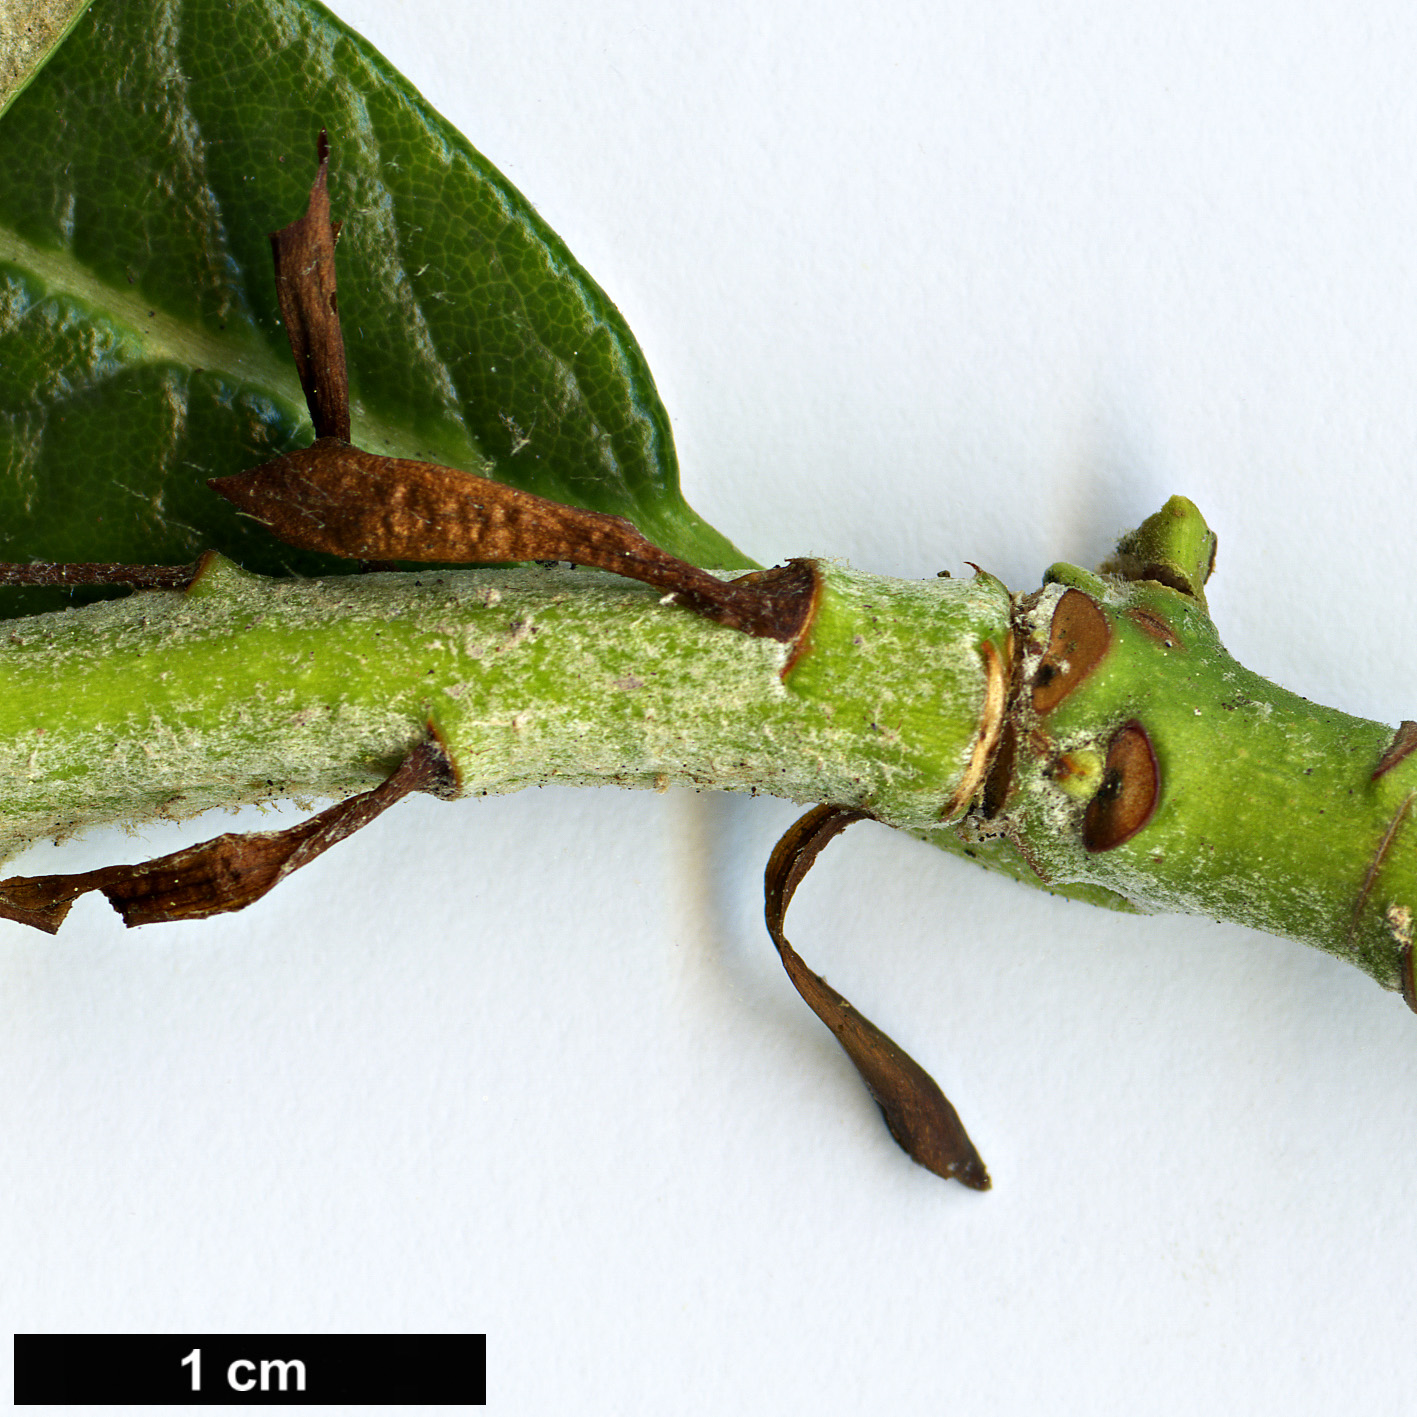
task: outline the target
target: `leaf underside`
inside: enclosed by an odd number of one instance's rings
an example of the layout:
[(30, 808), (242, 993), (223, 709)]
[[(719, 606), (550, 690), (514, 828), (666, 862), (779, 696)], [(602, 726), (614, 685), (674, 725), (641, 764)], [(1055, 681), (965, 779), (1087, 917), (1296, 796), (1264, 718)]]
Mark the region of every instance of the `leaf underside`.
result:
[[(312, 433), (288, 351), (271, 273), (269, 236), (305, 205), (317, 132), (328, 128), (334, 153), (329, 182), (334, 216), (342, 221), (339, 304), (347, 344), (354, 442), (374, 453), (442, 462), (567, 503), (626, 517), (659, 546), (701, 566), (751, 564), (682, 501), (670, 428), (642, 354), (617, 310), (518, 193), (367, 44), (311, 0), (230, 5), (221, 0), (98, 0), (0, 121), (0, 545), (0, 560), (187, 562), (210, 546), (263, 573), (341, 571), (349, 564), (288, 549), (207, 491), (207, 478), (230, 475), (310, 442)], [(73, 591), (0, 589), (0, 616), (67, 604)]]

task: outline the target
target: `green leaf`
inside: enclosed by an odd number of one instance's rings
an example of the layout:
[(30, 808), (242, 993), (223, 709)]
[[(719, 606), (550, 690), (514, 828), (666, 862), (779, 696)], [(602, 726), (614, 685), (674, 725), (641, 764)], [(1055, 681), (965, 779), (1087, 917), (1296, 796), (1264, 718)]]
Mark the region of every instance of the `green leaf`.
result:
[[(364, 42), (312, 1), (97, 0), (0, 123), (0, 560), (186, 561), (212, 545), (254, 570), (312, 572), (334, 564), (284, 548), (209, 492), (205, 483), (309, 442), (312, 435), (277, 309), (268, 235), (304, 212), (320, 128), (330, 132), (332, 207), (344, 226), (339, 248), (340, 306), (349, 362), (354, 442), (374, 452), (438, 460), (563, 501), (630, 518), (647, 537), (684, 558), (709, 566), (750, 563), (682, 501), (670, 428), (642, 354), (617, 310), (516, 190)], [(21, 591), (0, 602), (0, 614), (37, 607), (50, 592)]]

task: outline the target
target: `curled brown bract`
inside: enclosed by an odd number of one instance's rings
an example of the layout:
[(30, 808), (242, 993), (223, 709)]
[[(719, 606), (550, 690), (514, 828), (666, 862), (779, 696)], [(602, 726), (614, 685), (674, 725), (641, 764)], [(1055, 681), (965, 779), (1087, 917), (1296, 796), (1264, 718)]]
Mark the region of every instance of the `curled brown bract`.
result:
[(279, 306), (300, 380), (317, 436), (348, 440), (351, 435), (346, 362), (338, 311), (335, 250), (340, 225), (331, 222), (328, 187), (329, 145), (323, 128), (317, 142), (319, 169), (311, 189), (307, 211), (301, 218), (270, 236)]
[(431, 739), (417, 746), (390, 777), (373, 790), (353, 796), (301, 823), (279, 832), (230, 833), (148, 862), (108, 867), (82, 873), (31, 878), (14, 877), (0, 882), (0, 916), (56, 934), (76, 899), (92, 890), (101, 891), (129, 926), (199, 919), (244, 908), (267, 893), (283, 879), (365, 825), (413, 791), (447, 795), (452, 791), (452, 765), (440, 745)]
[(346, 363), (336, 296), (335, 247), (339, 227), (330, 221), (327, 139), (320, 132), (318, 169), (305, 215), (271, 237), (279, 304), (317, 437), (314, 444), (242, 474), (211, 481), (213, 488), (289, 545), (377, 565), (401, 562), (480, 563), (562, 560), (606, 570), (652, 585), (700, 616), (748, 634), (777, 640), (800, 652), (820, 596), (820, 575), (813, 561), (801, 560), (726, 582), (654, 546), (623, 518), (564, 505), (473, 474), (431, 463), (380, 456), (352, 447)]
[(332, 438), (323, 439), (243, 474), (212, 480), (210, 486), (289, 545), (367, 561), (496, 563), (513, 561), (564, 560), (609, 571), (652, 585), (697, 614), (748, 634), (795, 644), (810, 626), (819, 590), (819, 573), (813, 561), (795, 560), (784, 566), (725, 582), (649, 543), (626, 519), (572, 507), (466, 472), (430, 463), (379, 456)]
[(806, 965), (784, 936), (784, 915), (798, 886), (825, 845), (849, 825), (871, 815), (860, 809), (822, 804), (805, 815), (777, 842), (765, 874), (765, 915), (768, 929), (791, 981), (806, 1002), (829, 1029), (852, 1062), (881, 1111), (892, 1136), (913, 1160), (945, 1179), (957, 1179), (975, 1190), (990, 1188), (988, 1172), (955, 1111), (932, 1078), (891, 1039)]

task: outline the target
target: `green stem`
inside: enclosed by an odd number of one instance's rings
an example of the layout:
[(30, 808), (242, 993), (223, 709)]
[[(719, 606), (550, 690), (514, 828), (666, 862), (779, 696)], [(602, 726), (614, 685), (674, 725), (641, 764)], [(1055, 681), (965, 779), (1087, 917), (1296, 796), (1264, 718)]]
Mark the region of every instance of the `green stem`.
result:
[[(1417, 832), (1410, 820), (1417, 792), (1417, 754), (1374, 777), (1394, 737), (1394, 729), (1316, 705), (1246, 670), (1226, 653), (1208, 616), (1191, 597), (1151, 581), (1119, 582), (1056, 565), (1050, 584), (1020, 620), (1037, 645), (1047, 640), (1050, 619), (1067, 584), (1085, 591), (1104, 613), (1111, 637), (1105, 656), (1074, 693), (1028, 726), (1033, 750), (1020, 756), (1014, 795), (1003, 819), (1034, 865), (1048, 880), (1086, 882), (1121, 893), (1142, 909), (1210, 915), (1304, 941), (1357, 964), (1387, 988), (1400, 988), (1404, 944), (1417, 903)], [(1154, 751), (1161, 787), (1153, 815), (1142, 830), (1112, 849), (1088, 851), (1082, 822), (1092, 796), (1065, 768), (1101, 759), (1121, 726), (1141, 724)]]
[[(1106, 576), (1056, 565), (1039, 593), (1014, 601), (993, 577), (906, 583), (826, 564), (816, 620), (799, 649), (702, 620), (648, 588), (588, 570), (436, 571), (299, 581), (258, 578), (215, 556), (188, 592), (152, 591), (74, 611), (7, 622), (0, 640), (0, 859), (42, 835), (63, 835), (90, 825), (288, 796), (340, 796), (378, 783), (432, 727), (450, 756), (464, 796), (545, 784), (693, 785), (849, 806), (1051, 890), (1123, 909), (1201, 913), (1301, 939), (1357, 964), (1387, 988), (1411, 987), (1411, 933), (1417, 906), (1417, 758), (1407, 734), (1311, 704), (1247, 671), (1226, 654), (1199, 597), (1214, 543), (1191, 504), (1176, 499), (1131, 541), (1137, 566)], [(1126, 578), (1160, 566), (1168, 581)]]
[(861, 805), (892, 824), (919, 828), (937, 821), (974, 755), (986, 693), (985, 641), (1001, 652), (1008, 629), (1009, 596), (993, 578), (913, 584), (826, 566), (821, 609), (811, 642), (784, 683), (789, 647), (707, 622), (642, 586), (586, 570), (526, 570), (372, 575), (297, 582), (253, 576), (216, 557), (189, 592), (152, 591), (74, 611), (10, 621), (0, 636), (0, 856), (43, 835), (66, 834), (97, 822), (171, 815), (283, 796), (338, 796), (377, 783), (433, 725), (454, 763), (464, 795), (550, 783), (658, 786), (679, 783)]

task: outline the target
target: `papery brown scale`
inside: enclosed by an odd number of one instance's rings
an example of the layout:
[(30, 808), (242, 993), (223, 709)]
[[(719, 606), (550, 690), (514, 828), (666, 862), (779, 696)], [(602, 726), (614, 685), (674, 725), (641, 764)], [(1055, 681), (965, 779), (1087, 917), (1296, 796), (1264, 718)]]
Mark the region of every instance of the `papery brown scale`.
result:
[(331, 223), (328, 187), (329, 145), (323, 129), (317, 143), (319, 166), (304, 216), (270, 237), (278, 302), (299, 377), (317, 436), (349, 440), (351, 433), (346, 362), (338, 311), (335, 248), (340, 225)]
[(379, 457), (351, 446), (346, 363), (338, 313), (334, 246), (340, 228), (330, 220), (327, 139), (322, 129), (318, 143), (319, 167), (304, 216), (271, 237), (279, 304), (318, 440), (310, 447), (237, 477), (214, 480), (210, 485), (289, 544), (376, 564), (403, 561), (457, 563), (566, 560), (627, 576), (672, 594), (684, 607), (726, 626), (794, 646), (784, 674), (801, 651), (821, 592), (815, 564), (802, 560), (726, 583), (647, 542), (627, 520), (565, 506), (468, 473), (430, 463)]
[(929, 1074), (900, 1047), (806, 965), (784, 936), (784, 919), (793, 894), (824, 846), (851, 823), (870, 816), (862, 809), (825, 805), (814, 808), (790, 828), (774, 849), (765, 873), (765, 915), (768, 929), (794, 987), (831, 1032), (850, 1059), (880, 1109), (892, 1136), (914, 1161), (945, 1179), (955, 1179), (976, 1190), (990, 1189), (989, 1174), (953, 1108)]
[(107, 867), (88, 872), (32, 878), (16, 877), (0, 881), (0, 916), (56, 934), (76, 899), (92, 890), (101, 891), (129, 926), (196, 919), (238, 910), (260, 898), (291, 873), (364, 826), (412, 791), (449, 795), (454, 769), (440, 745), (431, 740), (416, 747), (390, 777), (373, 790), (353, 796), (305, 821), (279, 832), (230, 833), (147, 862)]
[(565, 560), (626, 576), (670, 593), (688, 609), (744, 633), (796, 644), (814, 615), (820, 579), (813, 562), (802, 560), (726, 582), (656, 547), (623, 518), (567, 506), (473, 474), (435, 464), (373, 455), (335, 439), (326, 438), (241, 475), (212, 480), (209, 485), (290, 545), (366, 561), (481, 563)]

